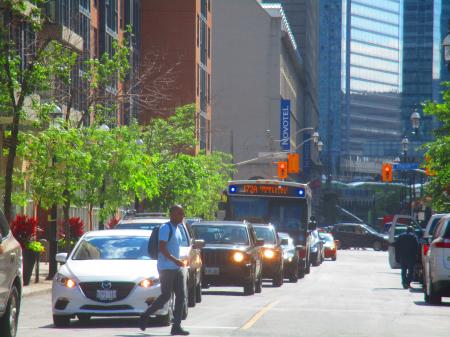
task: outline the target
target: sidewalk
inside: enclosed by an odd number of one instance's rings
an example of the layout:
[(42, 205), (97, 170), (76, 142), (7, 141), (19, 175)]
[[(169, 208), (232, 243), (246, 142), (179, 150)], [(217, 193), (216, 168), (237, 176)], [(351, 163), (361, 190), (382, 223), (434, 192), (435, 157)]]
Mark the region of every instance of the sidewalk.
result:
[(35, 283), (36, 271), (36, 266), (35, 268), (29, 285), (23, 287), (23, 297), (25, 297), (42, 294), (50, 293), (51, 291), (52, 281), (47, 281), (46, 278), (48, 276), (49, 268), (49, 264), (45, 262), (40, 262), (39, 267), (39, 283)]

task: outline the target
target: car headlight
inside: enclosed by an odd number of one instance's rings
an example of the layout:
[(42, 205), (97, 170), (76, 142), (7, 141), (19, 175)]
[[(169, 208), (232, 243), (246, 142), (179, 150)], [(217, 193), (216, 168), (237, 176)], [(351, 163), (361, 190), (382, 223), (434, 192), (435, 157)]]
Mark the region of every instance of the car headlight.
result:
[(316, 253), (318, 251), (318, 247), (316, 246), (312, 246), (311, 248), (311, 252)]
[(68, 288), (73, 288), (77, 285), (75, 281), (72, 279), (60, 273), (58, 273), (55, 275), (55, 279), (56, 283), (62, 286), (64, 286)]
[(235, 252), (233, 255), (233, 260), (236, 262), (241, 262), (243, 261), (245, 257), (243, 253), (241, 252)]
[(269, 258), (267, 259), (271, 259), (275, 256), (275, 252), (271, 249), (265, 249), (264, 252), (264, 257)]
[(149, 288), (158, 284), (159, 284), (159, 279), (144, 279), (138, 284), (143, 288)]

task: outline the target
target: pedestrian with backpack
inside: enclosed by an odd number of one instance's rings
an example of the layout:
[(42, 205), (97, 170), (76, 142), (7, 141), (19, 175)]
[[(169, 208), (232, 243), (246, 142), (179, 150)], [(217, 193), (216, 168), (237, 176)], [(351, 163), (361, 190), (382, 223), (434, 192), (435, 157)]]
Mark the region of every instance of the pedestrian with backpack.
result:
[[(176, 205), (171, 207), (169, 213), (170, 217), (170, 221), (162, 226), (158, 229), (154, 229), (149, 244), (149, 252), (150, 256), (157, 255), (157, 266), (159, 273), (161, 288), (161, 294), (140, 317), (139, 326), (142, 331), (145, 331), (149, 316), (159, 310), (170, 300), (172, 293), (176, 294), (173, 324), (171, 330), (171, 335), (189, 335), (189, 332), (185, 330), (181, 327), (182, 314), (185, 306), (186, 294), (186, 283), (184, 270), (185, 264), (180, 258), (180, 248), (182, 241), (181, 227), (184, 217), (184, 211), (182, 206)], [(156, 255), (154, 246), (158, 247), (158, 252)], [(155, 237), (156, 231), (158, 240)], [(157, 240), (158, 244), (154, 244)]]

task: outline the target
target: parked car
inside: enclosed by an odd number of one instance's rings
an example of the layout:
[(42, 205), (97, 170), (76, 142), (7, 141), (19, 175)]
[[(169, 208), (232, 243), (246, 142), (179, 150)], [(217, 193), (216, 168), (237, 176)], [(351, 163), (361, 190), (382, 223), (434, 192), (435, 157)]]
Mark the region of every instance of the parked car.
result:
[(251, 295), (262, 291), (262, 270), (263, 250), (264, 240), (258, 240), (256, 234), (255, 230), (251, 224), (245, 221), (241, 222), (235, 221), (212, 221), (210, 222), (200, 222), (194, 223), (191, 227), (196, 237), (204, 240), (205, 246), (202, 250), (203, 269), (202, 284), (204, 288), (211, 286), (239, 286), (244, 288), (244, 295)]
[(298, 262), (299, 258), (297, 249), (293, 239), (289, 234), (282, 232), (277, 232), (280, 239), (280, 244), (282, 248), (283, 252), (284, 266), (284, 277), (289, 279), (289, 281), (295, 283), (298, 281), (299, 271)]
[(263, 265), (262, 272), (263, 278), (267, 278), (272, 279), (272, 283), (274, 287), (278, 287), (282, 286), (284, 278), (284, 267), (283, 250), (280, 244), (280, 241), (274, 227), (270, 224), (255, 224), (254, 227), (256, 233), (257, 239), (264, 239), (263, 261)]
[(429, 249), (427, 253), (428, 261), (425, 267), (424, 272), (426, 280), (425, 297), (425, 301), (426, 301), (432, 304), (439, 304), (443, 297), (450, 297), (450, 214), (443, 217), (439, 222), (437, 227), (433, 235)]
[(311, 235), (310, 257), (311, 265), (314, 266), (318, 266), (323, 262), (324, 258), (324, 247), (323, 243), (320, 239), (319, 236), (319, 232), (316, 230), (312, 230)]
[[(195, 240), (193, 233), (189, 226), (184, 223), (181, 228), (181, 232), (183, 239), (181, 250), (181, 258), (187, 261), (187, 289), (188, 303), (189, 307), (193, 307), (202, 300), (201, 284), (202, 270), (201, 247), (204, 245), (202, 241)], [(121, 220), (116, 226), (115, 229), (134, 229), (151, 230), (157, 226), (160, 226), (170, 221), (170, 219), (166, 217), (158, 217), (148, 216), (146, 213), (140, 214), (139, 213)]]
[[(77, 316), (79, 320), (88, 320), (93, 316), (140, 316), (160, 294), (160, 283), (156, 260), (150, 259), (148, 250), (149, 240), (148, 230), (109, 230), (89, 232), (82, 236), (69, 256), (65, 253), (57, 254), (57, 261), (63, 264), (53, 280), (52, 289), (52, 299), (53, 321), (56, 327), (68, 327), (71, 319)], [(156, 312), (157, 319), (164, 325), (170, 325), (173, 315), (174, 299), (172, 298), (163, 308)]]
[(13, 236), (10, 229), (7, 221), (2, 211), (0, 209), (0, 336), (5, 337), (15, 337), (17, 332), (22, 290), (22, 252), (19, 244)]
[[(425, 270), (425, 265), (428, 264), (428, 252), (431, 241), (432, 238), (439, 222), (446, 214), (435, 214), (431, 216), (425, 228), (422, 240), (421, 241), (420, 256), (420, 260), (422, 264), (422, 269)], [(425, 274), (423, 274), (422, 284), (424, 289), (426, 289), (426, 281)]]
[(354, 248), (372, 248), (377, 251), (383, 250), (387, 250), (388, 246), (387, 237), (378, 232), (374, 229), (366, 224), (352, 223), (339, 223), (334, 225), (332, 232), (333, 237), (337, 240), (339, 240), (341, 249)]
[(323, 243), (324, 249), (324, 258), (328, 258), (332, 260), (332, 261), (336, 261), (337, 259), (337, 247), (336, 242), (334, 239), (333, 235), (329, 233), (319, 232), (319, 237)]
[(411, 226), (415, 228), (415, 233), (419, 240), (421, 239), (422, 235), (422, 230), (417, 222), (414, 217), (407, 215), (395, 215), (392, 221), (392, 225), (389, 229), (388, 236), (388, 251), (389, 263), (392, 269), (400, 269), (400, 264), (396, 257), (394, 244), (399, 235), (406, 232), (407, 226)]

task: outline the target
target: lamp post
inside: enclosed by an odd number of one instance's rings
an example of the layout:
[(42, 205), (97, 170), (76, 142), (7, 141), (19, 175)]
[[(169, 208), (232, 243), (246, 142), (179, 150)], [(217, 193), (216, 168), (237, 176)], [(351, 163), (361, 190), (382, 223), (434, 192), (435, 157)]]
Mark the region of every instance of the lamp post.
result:
[[(49, 233), (48, 237), (49, 243), (49, 272), (46, 280), (52, 280), (57, 271), (57, 263), (56, 259), (57, 249), (57, 205), (53, 204), (50, 211), (48, 218)], [(53, 111), (49, 115), (51, 122), (54, 126), (57, 126), (57, 120), (63, 117), (62, 109), (56, 105)], [(55, 166), (55, 156), (52, 156), (51, 166)], [(39, 271), (35, 274), (39, 275)]]
[(414, 110), (410, 117), (411, 125), (415, 133), (419, 128), (420, 126), (421, 117), (417, 110)]
[[(102, 182), (101, 190), (100, 192), (102, 196), (100, 200), (100, 204), (99, 205), (100, 209), (103, 209), (104, 207), (104, 203), (103, 196), (106, 192), (106, 182), (105, 177), (103, 177)], [(102, 124), (98, 129), (104, 132), (109, 132), (110, 130), (109, 126), (105, 124)], [(103, 230), (104, 228), (104, 223), (103, 219), (100, 219), (99, 224), (99, 230)]]
[(444, 60), (447, 65), (448, 69), (449, 72), (450, 70), (450, 19), (448, 22), (448, 32), (442, 43), (444, 52)]

